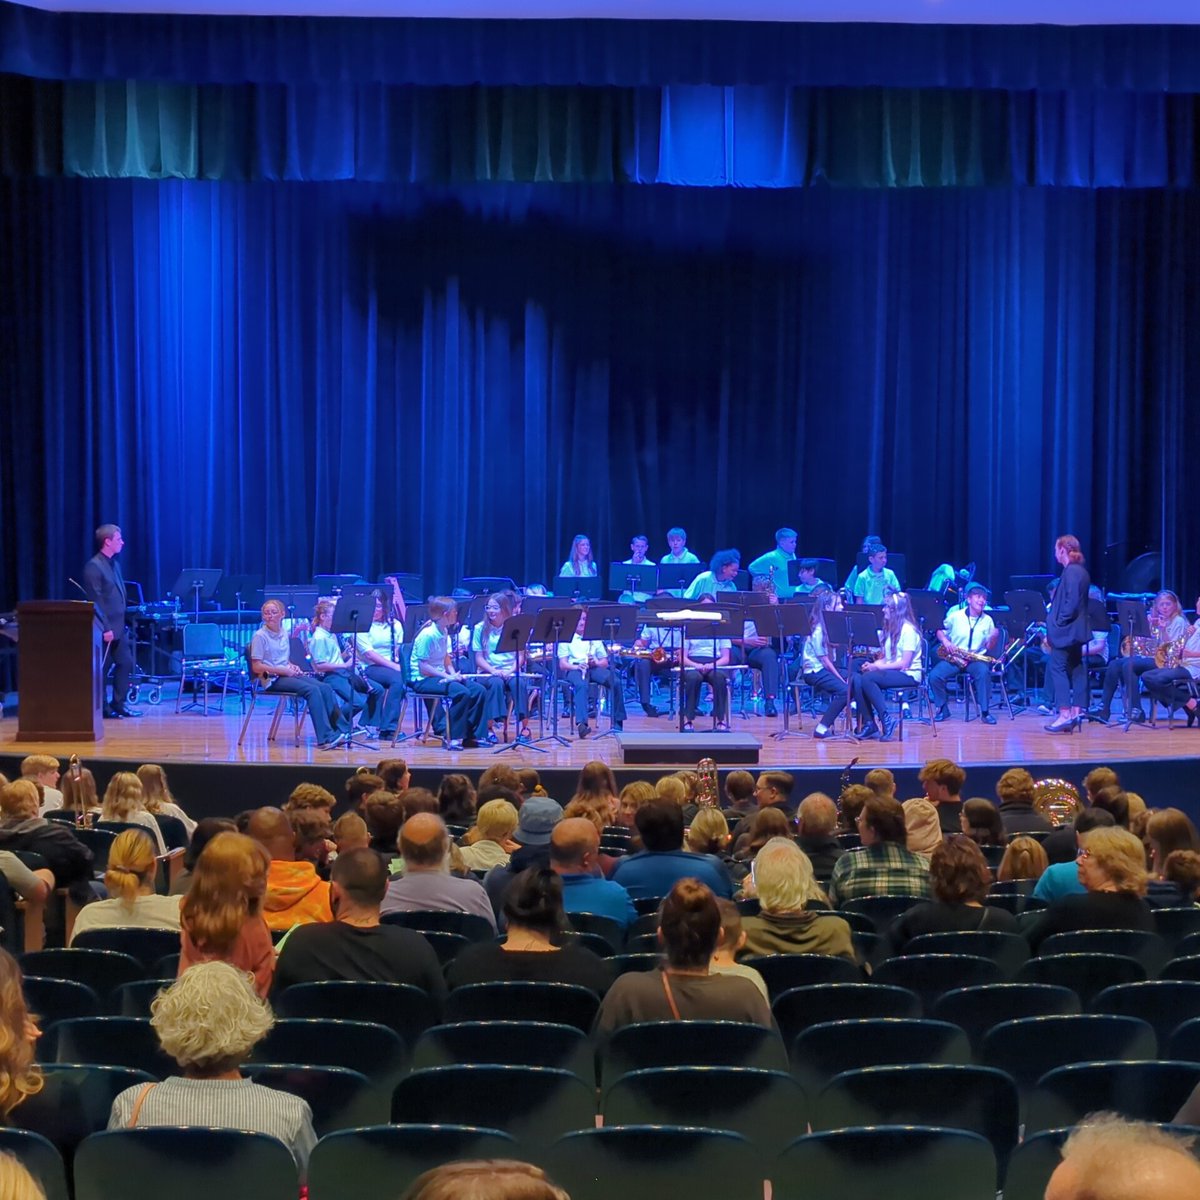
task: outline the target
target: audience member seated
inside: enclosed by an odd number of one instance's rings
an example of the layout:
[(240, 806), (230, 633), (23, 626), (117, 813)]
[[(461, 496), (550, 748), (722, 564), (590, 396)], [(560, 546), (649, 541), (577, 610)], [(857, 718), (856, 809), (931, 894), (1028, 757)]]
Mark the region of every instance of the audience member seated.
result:
[(815, 880), (810, 860), (791, 839), (777, 838), (768, 842), (756, 857), (750, 881), (760, 903), (760, 913), (744, 917), (745, 951), (750, 954), (784, 954), (809, 953), (836, 956), (856, 961), (849, 925), (844, 919), (827, 912), (811, 911), (809, 906), (826, 908), (828, 899)]
[(842, 856), (834, 868), (828, 890), (830, 901), (836, 906), (850, 899), (879, 895), (895, 895), (928, 896), (930, 888), (927, 861), (906, 847), (907, 832), (903, 807), (897, 800), (878, 797), (872, 793), (863, 806), (856, 823), (862, 844), (861, 848)]
[(380, 907), (389, 881), (381, 858), (366, 847), (340, 854), (332, 866), (330, 896), (334, 922), (302, 925), (291, 932), (280, 947), (273, 984), (275, 995), (292, 984), (333, 980), (366, 981), (411, 984), (440, 999), (446, 989), (437, 955), (420, 933), (398, 926), (380, 924)]
[(567, 1193), (554, 1185), (541, 1168), (522, 1162), (494, 1159), (447, 1163), (427, 1171), (415, 1180), (399, 1200), (571, 1200)]
[(1148, 848), (1151, 876), (1146, 896), (1148, 903), (1155, 907), (1164, 907), (1191, 903), (1190, 894), (1182, 895), (1177, 885), (1166, 877), (1165, 870), (1167, 858), (1176, 851), (1194, 852), (1200, 850), (1200, 839), (1195, 826), (1185, 813), (1176, 808), (1167, 808), (1150, 814), (1146, 823), (1145, 844)]
[(22, 974), (15, 958), (5, 950), (0, 949), (0, 1125), (22, 1124), (12, 1118), (13, 1110), (44, 1089), (43, 1075), (35, 1060), (35, 1046), (42, 1033), (34, 1018), (29, 1014), (23, 992)]
[(197, 824), (175, 800), (170, 790), (165, 770), (158, 764), (144, 764), (138, 767), (136, 774), (143, 788), (143, 802), (146, 809), (151, 815), (161, 815), (176, 818), (182, 822), (190, 839), (194, 832)]
[(607, 763), (597, 760), (591, 760), (581, 768), (577, 781), (576, 788), (571, 800), (596, 801), (604, 806), (608, 814), (607, 825), (616, 822), (619, 805), (615, 776)]
[(991, 874), (980, 847), (963, 833), (946, 837), (934, 850), (930, 862), (930, 880), (933, 899), (916, 905), (894, 919), (884, 934), (879, 949), (879, 959), (900, 955), (914, 937), (929, 933), (975, 931), (1018, 932), (1017, 919), (1006, 910), (986, 905), (985, 901), (991, 882)]
[(321, 880), (328, 880), (331, 857), (336, 855), (336, 844), (333, 839), (333, 825), (327, 808), (298, 808), (286, 814), (292, 828), (296, 859), (297, 863), (310, 862)]
[(1114, 827), (1094, 829), (1080, 836), (1081, 849), (1077, 862), (1078, 879), (1087, 892), (1082, 895), (1067, 895), (1055, 901), (1028, 933), (1029, 942), (1035, 952), (1044, 940), (1053, 934), (1077, 930), (1126, 929), (1154, 932), (1156, 927), (1152, 913), (1144, 898), (1148, 879), (1143, 845), (1129, 830)]
[(332, 828), (332, 835), (339, 855), (358, 849), (370, 849), (370, 834), (366, 823), (357, 812), (346, 812), (335, 821)]
[(316, 1140), (309, 1105), (300, 1098), (255, 1083), (241, 1075), (239, 1068), (275, 1022), (269, 1005), (257, 994), (244, 973), (223, 961), (194, 965), (151, 1003), (151, 1023), (165, 1053), (175, 1060), (182, 1072), (160, 1082), (135, 1085), (118, 1094), (113, 1102), (108, 1129), (143, 1128), (161, 1126), (197, 1126), (260, 1132), (274, 1137), (288, 1147), (302, 1172)]
[(1022, 768), (1013, 768), (1003, 773), (997, 783), (996, 792), (999, 802), (999, 812), (1005, 832), (1010, 836), (1021, 833), (1049, 832), (1054, 828), (1049, 820), (1034, 809), (1035, 782), (1030, 772)]
[(77, 823), (91, 825), (100, 814), (100, 803), (95, 779), (91, 770), (75, 763), (62, 780), (63, 812), (69, 812), (75, 815)]
[(195, 863), (192, 885), (180, 906), (182, 944), (179, 970), (182, 975), (194, 963), (221, 960), (253, 975), (258, 994), (265, 997), (269, 991), (275, 964), (275, 953), (270, 932), (261, 914), (270, 861), (265, 847), (246, 835), (234, 832), (219, 832), (207, 845)]
[(1168, 854), (1164, 869), (1164, 881), (1171, 883), (1177, 890), (1180, 896), (1179, 905), (1184, 906), (1200, 903), (1200, 852), (1177, 850)]
[(599, 855), (599, 834), (594, 823), (583, 818), (566, 817), (554, 827), (550, 843), (550, 867), (562, 880), (564, 911), (596, 914), (613, 919), (626, 929), (636, 920), (636, 910), (626, 888), (597, 874)]
[(687, 852), (701, 856), (726, 871), (732, 881), (735, 877), (735, 865), (729, 852), (730, 834), (725, 816), (718, 808), (709, 806), (698, 809), (685, 833), (685, 848)]
[(106, 788), (101, 807), (100, 820), (104, 822), (135, 824), (143, 826), (153, 839), (157, 854), (166, 854), (166, 848), (159, 825), (145, 808), (142, 785), (136, 774), (129, 772), (116, 772)]
[(265, 806), (253, 812), (246, 833), (263, 846), (270, 858), (266, 893), (263, 900), (263, 917), (269, 929), (285, 931), (295, 925), (331, 921), (333, 917), (329, 902), (329, 884), (320, 878), (312, 861), (298, 861), (294, 830), (286, 814), (278, 808)]
[[(789, 832), (794, 832), (795, 807), (791, 798), (794, 787), (794, 777), (788, 772), (770, 770), (759, 773), (755, 783), (754, 796), (756, 807), (755, 812), (774, 810), (779, 812), (787, 818), (789, 825)], [(752, 814), (742, 819), (733, 831), (735, 842), (748, 829)]]
[(766, 1001), (770, 1003), (769, 992), (765, 981), (759, 971), (749, 965), (737, 962), (737, 956), (746, 946), (747, 936), (743, 927), (742, 915), (736, 903), (730, 900), (717, 900), (721, 923), (720, 939), (710, 962), (710, 973), (740, 977), (749, 980), (761, 993)]
[(653, 785), (644, 780), (637, 780), (626, 785), (620, 792), (618, 806), (617, 823), (632, 831), (635, 827), (636, 812), (642, 807), (655, 800), (657, 794)]
[(683, 813), (677, 805), (659, 800), (639, 809), (635, 819), (644, 849), (621, 860), (613, 874), (613, 880), (626, 888), (634, 899), (665, 896), (677, 880), (694, 877), (710, 888), (719, 897), (732, 898), (732, 885), (728, 873), (720, 863), (683, 851)]
[(47, 811), (60, 810), (63, 806), (63, 793), (58, 787), (60, 779), (59, 760), (52, 755), (36, 754), (25, 757), (20, 764), (20, 778), (29, 779), (41, 786), (42, 792), (39, 815), (44, 815)]
[(545, 868), (549, 866), (550, 854), (549, 850), (552, 831), (563, 818), (563, 809), (557, 802), (547, 797), (530, 797), (521, 804), (517, 828), (511, 837), (518, 847), (512, 854), (507, 866), (491, 868), (485, 877), (484, 886), (494, 914), (498, 917), (502, 910), (504, 894), (514, 878), (522, 871), (531, 867)]
[(362, 810), (365, 799), (376, 791), (385, 790), (382, 778), (372, 772), (370, 768), (363, 766), (346, 780), (344, 787), (346, 810), (357, 813), (361, 816), (365, 815)]
[(838, 816), (836, 805), (832, 798), (822, 792), (814, 792), (804, 798), (798, 807), (799, 831), (797, 843), (812, 863), (815, 876), (819, 879), (829, 879), (834, 866), (844, 851), (835, 836)]
[(756, 808), (755, 796), (756, 782), (752, 774), (745, 770), (735, 770), (728, 773), (725, 779), (724, 788), (726, 802), (724, 808), (728, 819), (739, 818), (751, 814)]
[(518, 844), (511, 839), (518, 825), (519, 815), (513, 804), (504, 798), (487, 801), (478, 811), (471, 837), (461, 851), (463, 863), (468, 870), (485, 872), (494, 867), (507, 865)]
[(539, 773), (532, 767), (527, 766), (514, 769), (520, 784), (519, 793), (523, 799), (535, 796), (547, 798), (548, 794), (540, 779)]
[[(1052, 1175), (1045, 1193), (1045, 1200), (1129, 1200), (1134, 1197), (1158, 1200), (1193, 1200), (1200, 1195), (1200, 1166), (1193, 1155), (1192, 1140), (1155, 1126), (1104, 1113), (1091, 1115), (1071, 1133), (1061, 1150), (1063, 1159)], [(1194, 1124), (1183, 1116), (1186, 1109), (1174, 1119), (1177, 1124)]]
[(896, 798), (896, 782), (894, 774), (889, 768), (877, 767), (867, 771), (864, 777), (864, 785), (877, 795), (887, 798)]
[(628, 972), (617, 977), (600, 1006), (594, 1032), (602, 1038), (629, 1024), (664, 1020), (734, 1020), (772, 1027), (771, 1010), (756, 986), (745, 978), (710, 972), (710, 963), (720, 938), (721, 920), (716, 898), (707, 886), (693, 878), (682, 878), (672, 886), (659, 911), (659, 933), (666, 964), (649, 972)]
[(603, 995), (612, 979), (604, 960), (588, 949), (562, 937), (567, 927), (564, 911), (562, 879), (551, 870), (534, 867), (519, 873), (507, 890), (503, 910), (507, 931), (504, 942), (477, 942), (463, 949), (446, 968), (447, 983), (453, 988), (469, 984), (503, 981), (555, 982), (581, 986)]
[(913, 798), (902, 803), (905, 819), (907, 848), (927, 860), (941, 842), (943, 834), (937, 806), (922, 798)]
[[(607, 800), (597, 796), (572, 798), (563, 811), (564, 819), (583, 818), (594, 826), (601, 841), (608, 839), (619, 842), (626, 853), (631, 849), (629, 830), (621, 825), (611, 826), (611, 809)], [(621, 857), (597, 852), (595, 864), (606, 879), (610, 878)]]
[(922, 785), (925, 797), (937, 808), (940, 829), (945, 833), (960, 833), (961, 792), (967, 773), (957, 764), (945, 757), (928, 761), (921, 770), (918, 777)]
[(197, 860), (210, 841), (219, 833), (236, 831), (236, 825), (232, 820), (221, 818), (202, 818), (196, 825), (183, 860), (183, 869), (173, 882), (170, 889), (170, 895), (185, 896), (190, 889)]
[(1004, 846), (1008, 840), (998, 808), (986, 798), (973, 798), (966, 801), (962, 807), (961, 816), (961, 831), (982, 847), (989, 846)]
[(1045, 852), (1039, 841), (1033, 837), (1017, 835), (1009, 842), (1002, 860), (997, 871), (997, 882), (1002, 883), (1025, 880), (1038, 880), (1047, 868), (1048, 864)]
[(89, 930), (115, 928), (149, 928), (180, 931), (180, 896), (156, 895), (157, 861), (149, 838), (141, 830), (126, 830), (116, 837), (110, 850), (104, 880), (110, 898), (89, 904), (82, 909), (75, 920), (72, 939)]
[(475, 822), (477, 810), (477, 793), (469, 778), (465, 775), (458, 773), (451, 773), (443, 776), (437, 792), (438, 812), (447, 824), (470, 826)]
[(45, 1193), (31, 1174), (12, 1154), (0, 1153), (0, 1195), (6, 1200), (46, 1200)]
[(374, 773), (383, 780), (386, 789), (399, 795), (411, 786), (411, 773), (405, 761), (399, 758), (382, 759), (377, 765)]
[(858, 830), (857, 822), (865, 804), (876, 793), (864, 784), (850, 784), (843, 789), (839, 798), (840, 807), (838, 832), (857, 834)]
[(792, 824), (787, 815), (775, 808), (767, 808), (755, 813), (747, 822), (741, 823), (745, 831), (738, 839), (734, 847), (733, 861), (740, 866), (744, 875), (748, 873), (758, 852), (773, 838), (790, 838), (792, 834)]
[(370, 835), (370, 848), (383, 858), (391, 873), (395, 873), (400, 865), (396, 855), (400, 831), (405, 819), (404, 805), (399, 795), (389, 790), (379, 790), (368, 796), (362, 806), (362, 813)]
[(21, 779), (6, 785), (0, 792), (0, 849), (14, 854), (35, 853), (41, 855), (52, 875), (55, 887), (66, 887), (75, 903), (84, 904), (95, 897), (90, 885), (93, 861), (92, 852), (76, 838), (68, 825), (38, 816), (39, 802), (37, 787), (32, 781)]
[(1061, 828), (1070, 835), (1075, 848), (1068, 860), (1055, 861), (1047, 849), (1049, 864), (1040, 877), (1032, 895), (1037, 900), (1049, 903), (1065, 895), (1082, 894), (1085, 889), (1078, 876), (1076, 861), (1083, 834), (1095, 828), (1115, 826), (1110, 813), (1097, 809), (1085, 809), (1077, 815), (1073, 824)]
[(486, 919), (495, 930), (496, 921), (487, 895), (478, 880), (451, 875), (449, 871), (450, 838), (443, 819), (432, 813), (417, 813), (405, 822), (400, 832), (399, 849), (404, 868), (403, 876), (389, 882), (381, 907), (383, 913), (399, 911), (449, 911), (475, 914)]

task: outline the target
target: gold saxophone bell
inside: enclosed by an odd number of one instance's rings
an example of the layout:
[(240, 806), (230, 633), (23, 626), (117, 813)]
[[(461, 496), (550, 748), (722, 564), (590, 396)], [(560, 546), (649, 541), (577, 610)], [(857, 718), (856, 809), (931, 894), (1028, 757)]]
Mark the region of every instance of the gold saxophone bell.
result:
[(1078, 789), (1072, 784), (1065, 780), (1057, 778), (1046, 778), (1035, 781), (1033, 809), (1057, 827), (1072, 822), (1084, 806)]

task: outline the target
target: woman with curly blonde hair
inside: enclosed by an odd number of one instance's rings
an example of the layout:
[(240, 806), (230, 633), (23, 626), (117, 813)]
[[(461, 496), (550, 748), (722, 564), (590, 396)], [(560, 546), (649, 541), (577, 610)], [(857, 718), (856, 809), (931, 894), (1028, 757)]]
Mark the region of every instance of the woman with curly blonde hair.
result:
[(310, 1106), (300, 1098), (255, 1083), (241, 1075), (239, 1068), (275, 1024), (270, 1006), (254, 991), (249, 977), (226, 962), (211, 962), (194, 965), (151, 1003), (151, 1022), (163, 1049), (181, 1067), (182, 1075), (125, 1089), (113, 1100), (108, 1129), (187, 1125), (255, 1131), (271, 1135), (286, 1145), (303, 1171), (315, 1141)]
[(195, 829), (196, 823), (175, 800), (170, 790), (165, 770), (158, 764), (143, 764), (138, 767), (136, 774), (143, 788), (143, 801), (145, 809), (152, 815), (159, 814), (176, 818), (184, 824), (189, 840)]
[(257, 842), (241, 833), (219, 833), (205, 848), (196, 863), (191, 888), (181, 904), (182, 946), (179, 970), (181, 976), (195, 963), (220, 959), (253, 974), (259, 995), (265, 997), (269, 991), (276, 961), (271, 935), (261, 911), (270, 860), (266, 850)]
[(142, 784), (137, 775), (131, 772), (117, 772), (110, 781), (106, 789), (101, 807), (100, 820), (104, 822), (135, 824), (145, 827), (153, 839), (158, 854), (163, 855), (167, 852), (160, 828), (154, 818), (146, 809)]
[(110, 898), (87, 905), (81, 910), (74, 924), (71, 941), (87, 930), (111, 928), (154, 928), (178, 931), (180, 927), (180, 897), (156, 895), (157, 861), (148, 837), (139, 830), (126, 830), (116, 837), (110, 850), (104, 881)]
[(42, 1073), (35, 1060), (35, 1044), (41, 1033), (34, 1018), (29, 1014), (23, 992), (21, 970), (13, 956), (0, 948), (0, 1123), (7, 1123), (11, 1112), (28, 1097), (39, 1093), (44, 1085)]

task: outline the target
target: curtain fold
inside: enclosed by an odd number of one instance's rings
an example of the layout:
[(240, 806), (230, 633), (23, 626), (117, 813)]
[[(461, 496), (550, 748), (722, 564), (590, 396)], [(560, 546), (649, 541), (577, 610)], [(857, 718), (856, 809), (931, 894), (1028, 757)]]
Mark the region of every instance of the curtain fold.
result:
[(1196, 129), (1200, 100), (1191, 95), (785, 87), (554, 88), (269, 85), (211, 86), (139, 82), (59, 83), (0, 75), (0, 173), (11, 176), (236, 180), (355, 180), (438, 184), (479, 182), (642, 183), (694, 186), (803, 187), (818, 183), (847, 187), (1075, 186), (1084, 187), (1187, 187), (1197, 185)]
[(600, 560), (624, 558), (631, 534), (646, 531), (660, 553), (666, 528), (682, 523), (702, 557), (727, 544), (758, 553), (781, 523), (799, 528), (803, 550), (847, 560), (868, 528), (908, 555), (914, 585), (938, 562), (977, 559), (984, 581), (1002, 589), (1009, 573), (1050, 570), (1053, 536), (1075, 531), (1098, 568), (1106, 544), (1128, 540), (1166, 543), (1168, 583), (1184, 587), (1200, 573), (1200, 517), (1189, 503), (1188, 448), (1199, 444), (1200, 196), (1196, 192), (1062, 189), (702, 189), (502, 184), (448, 186), (58, 180), (0, 180), (0, 474), (12, 523), (0, 549), (0, 609), (31, 595), (64, 595), (100, 520), (118, 520), (127, 533), (126, 574), (160, 596), (185, 565), (303, 580), (316, 571), (421, 570), (431, 588), (449, 588), (466, 572), (546, 580), (577, 531), (590, 533)]

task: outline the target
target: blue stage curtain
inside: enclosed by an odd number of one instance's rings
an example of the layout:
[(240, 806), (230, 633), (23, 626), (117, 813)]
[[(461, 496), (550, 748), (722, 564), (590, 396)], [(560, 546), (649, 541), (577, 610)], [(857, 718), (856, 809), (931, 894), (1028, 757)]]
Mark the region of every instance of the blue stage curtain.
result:
[(176, 82), (61, 83), (0, 76), (0, 173), (10, 175), (312, 181), (669, 183), (678, 185), (792, 187), (819, 184), (866, 187), (1059, 185), (1137, 187), (1197, 185), (1196, 125), (1200, 104), (1196, 96), (1102, 92), (1068, 93), (855, 88), (666, 86), (662, 88), (426, 88), (322, 85), (195, 86)]
[(802, 550), (848, 558), (867, 529), (908, 554), (915, 584), (935, 562), (977, 559), (985, 581), (1003, 588), (1008, 572), (1050, 570), (1052, 537), (1075, 531), (1096, 563), (1110, 541), (1165, 538), (1168, 582), (1187, 588), (1200, 574), (1200, 537), (1186, 473), (1200, 432), (1195, 396), (1200, 390), (1200, 197), (1196, 192), (1062, 189), (689, 189), (490, 184), (449, 189), (388, 185), (4, 180), (0, 186), (0, 468), (8, 533), (0, 547), (0, 606), (25, 596), (63, 594), (99, 520), (118, 520), (127, 531), (126, 574), (159, 595), (185, 565), (303, 579), (316, 572), (412, 568), (443, 589), (467, 572), (546, 580), (579, 530), (591, 534), (601, 563), (624, 557), (631, 534), (646, 531), (660, 553), (667, 527), (682, 522), (702, 557), (727, 544), (760, 552), (783, 522), (800, 529)]
[(48, 13), (0, 0), (0, 72), (72, 80), (184, 80), (196, 83), (347, 83), (639, 86), (670, 84), (776, 84), (803, 81), (812, 86), (858, 86), (1200, 92), (1200, 28), (1160, 26), (1000, 26), (603, 20), (331, 19)]

